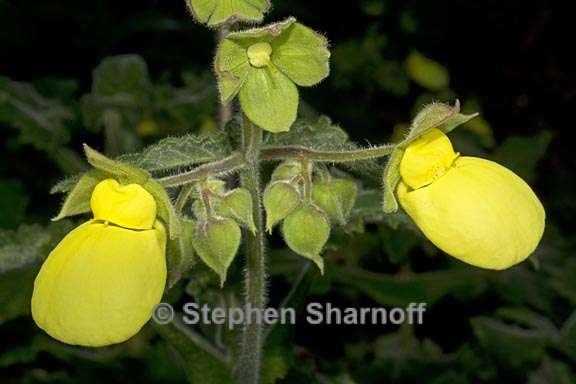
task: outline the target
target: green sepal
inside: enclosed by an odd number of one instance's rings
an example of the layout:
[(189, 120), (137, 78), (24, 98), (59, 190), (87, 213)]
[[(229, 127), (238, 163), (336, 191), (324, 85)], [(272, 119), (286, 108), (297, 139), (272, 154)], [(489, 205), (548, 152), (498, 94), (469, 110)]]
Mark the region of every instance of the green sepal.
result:
[(189, 271), (196, 262), (192, 245), (192, 236), (195, 229), (195, 223), (188, 219), (181, 219), (182, 229), (181, 236), (176, 239), (170, 240), (167, 243), (166, 253), (167, 271), (167, 288), (169, 289), (177, 283), (187, 271)]
[(478, 116), (478, 113), (466, 115), (460, 113), (460, 104), (457, 99), (454, 106), (437, 102), (430, 104), (421, 110), (413, 120), (408, 134), (404, 140), (398, 146), (405, 147), (411, 142), (415, 140), (431, 129), (436, 128), (447, 134), (455, 128)]
[(149, 179), (146, 183), (142, 185), (154, 198), (157, 204), (157, 215), (168, 224), (169, 239), (175, 239), (180, 236), (182, 229), (180, 218), (176, 212), (173, 204), (168, 194), (162, 185), (153, 179)]
[(269, 9), (271, 4), (269, 0), (186, 0), (187, 5), (194, 16), (198, 21), (212, 27), (218, 26), (224, 24), (231, 24), (235, 22), (261, 22), (265, 14)]
[(106, 174), (98, 170), (92, 170), (83, 174), (66, 197), (60, 210), (57, 216), (51, 219), (53, 222), (67, 217), (90, 212), (91, 208), (90, 205), (90, 201), (93, 190), (98, 183), (106, 178)]
[(134, 183), (142, 185), (146, 183), (150, 177), (150, 174), (146, 171), (118, 161), (109, 158), (85, 144), (83, 146), (86, 157), (89, 163), (95, 168), (104, 172), (112, 177), (116, 178), (120, 182), (125, 184)]
[(405, 151), (399, 148), (395, 148), (389, 158), (384, 170), (383, 181), (383, 204), (382, 204), (384, 213), (395, 213), (399, 207), (396, 197), (396, 189), (401, 179), (399, 168), (402, 157)]
[(334, 224), (345, 225), (354, 206), (358, 189), (356, 184), (352, 180), (342, 179), (327, 181), (314, 184), (312, 193), (314, 203), (323, 210)]
[(420, 111), (414, 119), (406, 136), (403, 141), (395, 145), (395, 148), (389, 158), (384, 171), (383, 180), (383, 211), (386, 213), (393, 213), (397, 211), (399, 207), (395, 194), (398, 185), (401, 179), (399, 168), (405, 148), (413, 141), (417, 139), (431, 129), (436, 128), (447, 134), (458, 126), (464, 124), (478, 115), (477, 113), (468, 115), (460, 114), (460, 102), (457, 100), (454, 106), (442, 103), (432, 103)]
[(271, 233), (274, 226), (288, 215), (301, 204), (301, 196), (293, 185), (287, 182), (281, 181), (277, 181), (268, 185), (263, 194), (263, 203), (266, 213), (266, 231)]
[(219, 275), (221, 286), (223, 286), (227, 277), (227, 271), (238, 251), (241, 240), (241, 232), (239, 226), (234, 220), (227, 218), (213, 218), (196, 223), (196, 227), (192, 234), (192, 244), (195, 250), (205, 264)]
[(285, 242), (291, 250), (300, 255), (313, 261), (318, 267), (323, 275), (324, 272), (324, 262), (320, 254), (330, 235), (330, 226), (329, 221), (324, 212), (312, 205), (303, 205), (285, 218), (282, 228)]

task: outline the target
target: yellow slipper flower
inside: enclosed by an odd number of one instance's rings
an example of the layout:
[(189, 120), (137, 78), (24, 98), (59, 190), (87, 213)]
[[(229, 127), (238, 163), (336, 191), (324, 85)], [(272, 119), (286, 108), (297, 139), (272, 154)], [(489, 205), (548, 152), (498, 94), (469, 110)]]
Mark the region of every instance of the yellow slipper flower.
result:
[(72, 230), (55, 248), (47, 258), (35, 280), (32, 302), (32, 315), (36, 323), (51, 336), (67, 344), (97, 347), (122, 342), (136, 334), (150, 318), (155, 305), (160, 302), (166, 282), (166, 263), (165, 258), (166, 236), (164, 226), (156, 218), (156, 204), (154, 198), (138, 184), (122, 185), (112, 179), (107, 179), (96, 185), (91, 198), (91, 207), (95, 218)]
[(512, 171), (494, 162), (474, 157), (461, 157), (455, 153), (447, 136), (438, 129), (432, 129), (407, 146), (400, 165), (401, 181), (397, 188), (397, 194), (401, 205), (429, 240), (446, 253), (472, 265), (488, 269), (502, 270), (524, 261), (536, 248), (542, 236), (545, 225), (545, 212), (543, 206), (530, 187)]

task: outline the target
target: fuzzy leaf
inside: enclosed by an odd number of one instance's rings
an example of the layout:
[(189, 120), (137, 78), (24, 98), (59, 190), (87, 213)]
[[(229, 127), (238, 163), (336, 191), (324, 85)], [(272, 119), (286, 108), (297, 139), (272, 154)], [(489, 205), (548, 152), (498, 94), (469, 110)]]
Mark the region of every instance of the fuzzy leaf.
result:
[(149, 171), (157, 171), (185, 167), (201, 163), (213, 161), (221, 159), (229, 154), (228, 140), (225, 133), (220, 131), (215, 133), (206, 135), (199, 136), (190, 134), (180, 137), (173, 137), (164, 139), (155, 144), (148, 147), (139, 153), (124, 155), (119, 157), (118, 160)]
[(46, 98), (39, 94), (33, 86), (25, 83), (13, 81), (5, 77), (0, 77), (0, 123), (5, 123), (19, 129), (18, 141), (23, 144), (32, 144), (36, 149), (44, 150), (53, 156), (52, 151), (61, 144), (65, 144), (70, 139), (66, 123), (74, 117), (72, 111), (65, 107), (58, 101)]
[(157, 215), (161, 218), (168, 224), (169, 238), (173, 240), (177, 238), (181, 235), (182, 228), (179, 216), (176, 212), (169, 196), (163, 186), (153, 179), (149, 179), (143, 186), (155, 199), (157, 206)]
[(226, 38), (219, 46), (215, 58), (214, 67), (219, 79), (218, 84), (221, 100), (224, 104), (228, 104), (235, 97), (246, 80), (251, 69), (246, 52), (246, 48), (234, 41)]
[(396, 197), (396, 188), (401, 179), (399, 168), (404, 151), (398, 148), (396, 148), (390, 156), (384, 171), (383, 182), (383, 211), (386, 213), (393, 213), (397, 211), (399, 207)]
[(45, 228), (39, 225), (24, 225), (19, 227), (17, 231), (5, 230), (0, 230), (0, 273), (15, 270), (33, 264), (42, 260), (47, 256), (52, 246), (64, 236), (64, 234), (72, 229), (72, 224), (68, 221), (51, 224)]
[(355, 147), (349, 140), (348, 134), (341, 128), (337, 125), (332, 123), (331, 119), (326, 116), (320, 116), (316, 121), (305, 119), (300, 119), (294, 124), (289, 132), (283, 132), (268, 136), (266, 144), (270, 146), (296, 145), (319, 150), (338, 150), (351, 149)]

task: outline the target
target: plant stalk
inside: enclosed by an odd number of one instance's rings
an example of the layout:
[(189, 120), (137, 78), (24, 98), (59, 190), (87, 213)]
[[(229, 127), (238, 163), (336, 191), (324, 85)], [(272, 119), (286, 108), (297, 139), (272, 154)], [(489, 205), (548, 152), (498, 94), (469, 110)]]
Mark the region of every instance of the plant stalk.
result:
[[(266, 274), (263, 217), (261, 201), (260, 174), (259, 158), (262, 139), (262, 133), (261, 129), (252, 124), (245, 115), (243, 121), (243, 147), (247, 164), (241, 175), (241, 185), (251, 193), (253, 204), (253, 213), (256, 229), (255, 233), (245, 230), (246, 247), (245, 251), (246, 263), (244, 280), (245, 286), (245, 305), (262, 312), (266, 305)], [(241, 347), (236, 373), (241, 384), (256, 384), (260, 382), (263, 341), (264, 335), (264, 325), (251, 318), (246, 321), (242, 334)], [(254, 311), (250, 311), (251, 316)]]

